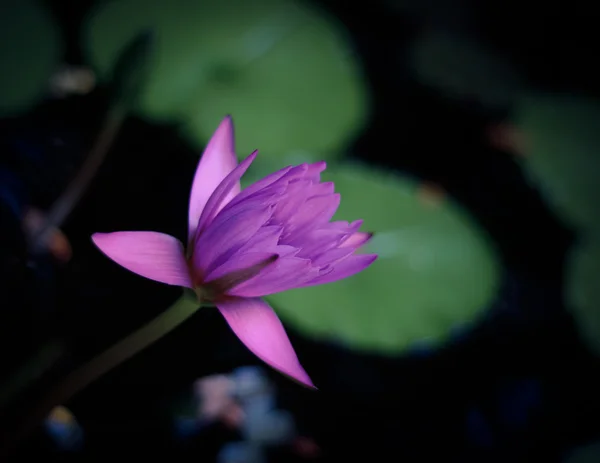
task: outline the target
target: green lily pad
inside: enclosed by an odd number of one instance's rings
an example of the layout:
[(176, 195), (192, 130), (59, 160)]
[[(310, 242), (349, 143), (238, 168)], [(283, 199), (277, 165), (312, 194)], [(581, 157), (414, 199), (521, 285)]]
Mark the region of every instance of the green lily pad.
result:
[(525, 137), (524, 152), (520, 158), (525, 171), (532, 181), (543, 193), (560, 218), (570, 225), (579, 228), (591, 228), (600, 231), (600, 189), (596, 186), (600, 169), (600, 106), (583, 98), (548, 95), (538, 95), (522, 99), (517, 106), (514, 124)]
[(292, 0), (208, 0), (204, 1), (174, 0), (153, 1), (150, 8), (146, 0), (121, 0), (107, 3), (91, 15), (88, 22), (88, 47), (94, 65), (106, 76), (120, 51), (141, 29), (153, 28), (156, 35), (154, 62), (147, 87), (139, 108), (144, 115), (160, 119), (176, 119), (184, 123), (184, 132), (201, 146), (206, 142), (224, 115), (231, 114), (236, 124), (236, 145), (241, 156), (259, 148), (264, 156), (283, 158), (278, 166), (289, 164), (289, 159), (304, 152), (315, 153), (321, 158), (337, 154), (367, 119), (368, 97), (359, 65), (350, 50), (342, 26), (308, 3)]
[(37, 0), (9, 0), (1, 2), (0, 9), (0, 59), (4, 68), (0, 76), (0, 116), (17, 114), (27, 110), (32, 105), (43, 95), (52, 74), (58, 64), (62, 50), (60, 39), (59, 30), (49, 14)]
[(566, 269), (566, 292), (567, 303), (574, 317), (576, 324), (583, 339), (589, 348), (598, 355), (600, 355), (600, 242), (597, 237), (589, 241), (580, 243), (572, 250)]
[(449, 97), (458, 99), (472, 98), (489, 107), (500, 107), (509, 106), (520, 94), (523, 90), (523, 84), (519, 76), (507, 60), (471, 40), (439, 31), (429, 29), (419, 36), (413, 44), (410, 55), (410, 64), (418, 79), (424, 84), (442, 91)]
[(359, 165), (345, 165), (325, 172), (324, 179), (334, 181), (343, 199), (335, 219), (342, 220), (364, 218), (364, 230), (375, 231), (375, 236), (363, 251), (379, 253), (379, 259), (366, 270), (348, 279), (321, 286), (294, 290), (269, 297), (285, 322), (312, 337), (340, 342), (357, 349), (394, 355), (422, 342), (432, 347), (448, 339), (454, 329), (466, 327), (488, 308), (496, 293), (499, 281), (499, 268), (495, 252), (486, 236), (459, 206), (446, 198), (436, 203), (424, 200), (415, 181), (391, 175)]

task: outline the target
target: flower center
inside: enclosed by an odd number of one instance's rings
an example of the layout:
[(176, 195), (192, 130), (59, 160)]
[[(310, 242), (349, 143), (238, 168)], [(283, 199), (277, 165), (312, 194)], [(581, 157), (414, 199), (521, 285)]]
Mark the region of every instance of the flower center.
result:
[(205, 303), (205, 302), (212, 303), (215, 301), (219, 294), (215, 287), (209, 284), (207, 285), (203, 285), (195, 286), (194, 291), (199, 301)]
[(207, 283), (202, 282), (204, 278), (192, 269), (192, 278), (195, 292), (200, 301), (207, 302), (213, 302), (219, 297), (224, 295), (233, 288), (255, 277), (265, 268), (277, 261), (279, 257), (278, 255), (272, 255), (264, 260), (248, 267), (232, 271)]

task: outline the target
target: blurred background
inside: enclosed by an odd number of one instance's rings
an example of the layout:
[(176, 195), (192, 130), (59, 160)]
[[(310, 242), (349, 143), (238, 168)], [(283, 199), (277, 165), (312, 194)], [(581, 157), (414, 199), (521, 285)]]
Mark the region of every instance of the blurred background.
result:
[[(438, 0), (374, 0), (368, 3), (325, 0), (0, 0), (0, 344), (0, 440), (12, 450), (2, 460), (95, 461), (121, 457), (232, 463), (372, 461), (444, 462), (600, 462), (600, 187), (600, 86), (598, 14), (585, 2)], [(325, 159), (329, 165), (324, 177), (334, 181), (343, 198), (338, 218), (365, 220), (364, 228), (376, 232), (368, 250), (381, 256), (370, 269), (345, 281), (270, 296), (317, 391), (307, 390), (263, 366), (234, 336), (216, 310), (207, 308), (138, 355), (97, 380), (39, 421), (35, 431), (17, 442), (13, 430), (65, 376), (172, 305), (188, 303), (179, 289), (137, 277), (105, 258), (90, 242), (91, 233), (121, 230), (156, 230), (184, 239), (189, 190), (194, 169), (208, 139), (226, 113), (234, 117), (239, 158), (258, 148), (261, 153), (244, 180), (247, 184), (282, 166)]]

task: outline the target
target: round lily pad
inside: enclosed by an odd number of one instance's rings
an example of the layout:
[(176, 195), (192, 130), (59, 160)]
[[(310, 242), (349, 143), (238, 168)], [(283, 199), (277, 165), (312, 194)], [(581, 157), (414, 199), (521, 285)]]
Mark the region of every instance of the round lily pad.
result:
[(410, 64), (418, 79), (424, 84), (437, 89), (443, 92), (450, 97), (459, 99), (470, 98), (475, 100), (488, 107), (502, 107), (510, 105), (521, 94), (523, 84), (519, 76), (507, 60), (473, 41), (459, 36), (427, 28), (413, 43), (410, 55)]
[(566, 269), (566, 292), (567, 303), (573, 315), (581, 336), (589, 348), (598, 355), (600, 355), (600, 242), (597, 238), (579, 243), (572, 251)]
[(0, 57), (3, 67), (3, 71), (0, 75), (0, 116), (16, 114), (27, 110), (36, 100), (42, 96), (54, 70), (58, 64), (62, 50), (60, 40), (59, 29), (41, 3), (35, 0), (7, 0), (0, 3)]
[(581, 228), (592, 227), (596, 230), (600, 230), (600, 190), (597, 186), (598, 174), (600, 170), (600, 105), (583, 98), (549, 95), (532, 95), (519, 101), (515, 113), (514, 124), (524, 136), (524, 153), (519, 159), (531, 180), (543, 193), (560, 218), (570, 225)]
[(465, 328), (487, 309), (495, 295), (499, 280), (499, 268), (495, 252), (486, 236), (460, 207), (447, 198), (436, 202), (426, 200), (420, 192), (420, 186), (416, 181), (355, 165), (344, 165), (325, 172), (324, 179), (333, 181), (342, 198), (336, 220), (364, 218), (363, 230), (374, 231), (375, 235), (363, 252), (378, 253), (380, 257), (368, 269), (348, 279), (325, 285), (289, 291), (269, 297), (285, 322), (312, 337), (337, 341), (357, 349), (393, 355), (419, 345), (433, 346), (448, 339), (456, 329)]
[(231, 114), (236, 124), (237, 151), (243, 156), (258, 148), (263, 155), (281, 158), (280, 167), (304, 152), (315, 153), (321, 158), (337, 154), (366, 120), (368, 106), (368, 97), (359, 65), (350, 49), (341, 25), (310, 4), (294, 0), (209, 0), (201, 1), (179, 0), (122, 0), (106, 3), (91, 15), (88, 22), (88, 47), (93, 63), (101, 72), (108, 73), (121, 50), (143, 29), (152, 28), (155, 33), (155, 53), (148, 83), (140, 104), (143, 115), (161, 119), (176, 119), (183, 123), (186, 134), (203, 146), (225, 114)]

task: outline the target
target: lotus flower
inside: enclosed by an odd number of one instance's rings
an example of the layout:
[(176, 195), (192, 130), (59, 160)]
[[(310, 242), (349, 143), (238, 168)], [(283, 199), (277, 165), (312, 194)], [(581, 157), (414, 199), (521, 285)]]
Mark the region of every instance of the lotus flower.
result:
[(339, 205), (341, 195), (334, 193), (334, 184), (320, 182), (320, 174), (326, 167), (325, 162), (286, 167), (241, 190), (240, 179), (257, 155), (256, 150), (238, 165), (234, 149), (233, 123), (230, 117), (223, 120), (209, 142), (199, 163), (192, 185), (189, 208), (189, 228), (187, 250), (178, 239), (168, 235), (147, 231), (129, 231), (93, 234), (92, 240), (104, 254), (120, 265), (141, 276), (164, 283), (193, 289), (201, 302), (209, 302), (217, 307), (237, 337), (259, 358), (277, 370), (310, 387), (314, 387), (311, 380), (301, 365), (282, 325), (274, 311), (261, 297), (291, 289), (328, 283), (348, 277), (366, 268), (376, 259), (377, 255), (355, 254), (356, 249), (369, 240), (371, 234), (358, 231), (362, 222), (330, 222)]

